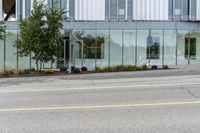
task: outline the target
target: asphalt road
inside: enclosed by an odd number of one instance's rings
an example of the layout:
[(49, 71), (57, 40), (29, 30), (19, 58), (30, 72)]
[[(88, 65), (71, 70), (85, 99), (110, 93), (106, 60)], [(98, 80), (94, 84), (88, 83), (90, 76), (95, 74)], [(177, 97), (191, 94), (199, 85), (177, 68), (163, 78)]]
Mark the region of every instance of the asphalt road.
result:
[[(0, 132), (3, 133), (113, 133), (196, 133), (200, 132), (200, 75), (196, 74), (189, 74), (186, 76), (179, 75), (163, 76), (154, 76), (150, 77), (146, 76), (140, 77), (130, 78), (130, 74), (126, 77), (123, 72), (123, 78), (114, 78), (112, 77), (103, 79), (102, 77), (107, 75), (83, 75), (82, 77), (70, 76), (30, 78), (10, 79), (0, 79)], [(88, 78), (83, 79), (84, 76)]]

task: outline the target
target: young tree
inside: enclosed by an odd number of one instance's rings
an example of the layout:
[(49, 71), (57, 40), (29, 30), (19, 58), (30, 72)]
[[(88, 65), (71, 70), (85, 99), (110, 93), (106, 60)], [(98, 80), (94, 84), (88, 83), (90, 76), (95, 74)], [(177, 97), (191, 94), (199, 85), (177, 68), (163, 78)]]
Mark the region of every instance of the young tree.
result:
[[(16, 42), (15, 46), (17, 47), (19, 52), (17, 53), (21, 56), (28, 56), (32, 53), (32, 59), (35, 59), (36, 63), (37, 70), (39, 70), (39, 63), (44, 62), (50, 62), (48, 61), (54, 62), (57, 55), (58, 55), (59, 47), (61, 43), (61, 35), (60, 31), (63, 27), (62, 22), (62, 15), (65, 13), (61, 10), (55, 9), (48, 9), (46, 5), (45, 5), (41, 2), (37, 2), (35, 1), (33, 5), (33, 9), (29, 18), (20, 21), (19, 27), (20, 31), (19, 36), (20, 37)], [(40, 71), (41, 69), (41, 64), (40, 66)]]
[(4, 21), (0, 21), (0, 40), (3, 40), (4, 39), (5, 29)]
[(47, 26), (44, 32), (45, 32), (46, 40), (46, 44), (44, 49), (43, 49), (46, 54), (45, 55), (45, 61), (51, 61), (52, 63), (54, 62), (56, 57), (58, 57), (58, 56), (60, 52), (61, 47), (62, 49), (63, 39), (61, 33), (62, 32), (60, 32), (63, 27), (62, 20), (64, 14), (65, 14), (64, 10), (60, 10), (56, 8), (54, 9), (49, 9), (46, 14), (46, 24)]

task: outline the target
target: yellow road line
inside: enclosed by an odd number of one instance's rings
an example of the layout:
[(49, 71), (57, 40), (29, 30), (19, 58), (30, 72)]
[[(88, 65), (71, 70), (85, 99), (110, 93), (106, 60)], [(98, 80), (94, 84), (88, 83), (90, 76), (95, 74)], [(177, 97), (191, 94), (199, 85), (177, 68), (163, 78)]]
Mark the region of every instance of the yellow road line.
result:
[(0, 109), (0, 112), (14, 112), (31, 111), (40, 111), (57, 110), (64, 110), (81, 109), (90, 109), (107, 108), (119, 108), (136, 107), (143, 107), (160, 106), (164, 106), (181, 105), (187, 105), (196, 104), (200, 104), (200, 101), (192, 101), (190, 102), (182, 102), (166, 103), (157, 103), (141, 104), (132, 104), (116, 105), (104, 105), (88, 106), (68, 106), (54, 107), (50, 107), (34, 108), (21, 108), (5, 109)]

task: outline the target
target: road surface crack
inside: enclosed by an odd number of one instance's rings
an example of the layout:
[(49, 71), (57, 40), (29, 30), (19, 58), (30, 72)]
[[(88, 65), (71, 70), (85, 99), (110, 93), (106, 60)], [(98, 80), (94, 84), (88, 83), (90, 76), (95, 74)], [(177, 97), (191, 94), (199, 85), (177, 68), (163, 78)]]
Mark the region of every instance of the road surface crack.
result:
[(185, 90), (187, 93), (195, 98), (200, 98), (200, 96), (196, 94), (189, 89), (184, 87), (181, 87), (181, 89)]

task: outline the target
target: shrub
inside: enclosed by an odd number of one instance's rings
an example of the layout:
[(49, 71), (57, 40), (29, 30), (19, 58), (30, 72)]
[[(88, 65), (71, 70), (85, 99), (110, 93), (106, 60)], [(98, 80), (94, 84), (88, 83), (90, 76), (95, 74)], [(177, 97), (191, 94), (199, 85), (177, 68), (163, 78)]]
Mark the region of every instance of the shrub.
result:
[(103, 71), (100, 67), (96, 67), (95, 70), (95, 72), (102, 72)]
[(101, 70), (104, 72), (109, 72), (110, 71), (110, 67), (106, 67)]
[(113, 68), (116, 68), (114, 69), (116, 72), (120, 72), (125, 70), (126, 68), (126, 67), (122, 65), (119, 65)]
[(87, 67), (83, 67), (82, 66), (81, 71), (86, 72), (88, 71), (88, 68)]
[(24, 71), (23, 70), (17, 70), (14, 72), (16, 75), (20, 75), (24, 74)]
[(142, 65), (142, 69), (144, 70), (148, 70), (149, 69), (147, 65)]
[(126, 67), (126, 71), (136, 71), (136, 66), (129, 65), (127, 66)]
[(73, 72), (76, 68), (73, 66), (71, 66), (71, 71)]
[(60, 66), (60, 71), (63, 72), (67, 71), (67, 67), (62, 66), (61, 68)]
[(79, 68), (75, 68), (73, 71), (73, 73), (78, 74), (80, 73), (80, 69)]
[(136, 71), (140, 71), (143, 70), (142, 67), (136, 67)]
[(45, 73), (53, 73), (55, 71), (51, 68), (47, 68), (49, 69), (45, 70)]
[(36, 71), (35, 68), (30, 68), (32, 69), (29, 71), (34, 72)]
[(14, 74), (15, 70), (13, 69), (7, 69), (9, 70), (5, 70), (2, 74), (2, 76), (9, 76)]
[(156, 65), (152, 65), (151, 68), (153, 70), (157, 70), (158, 68), (158, 66)]
[(169, 66), (168, 65), (164, 65), (163, 68), (164, 69), (169, 69)]
[(28, 74), (31, 73), (32, 70), (28, 69), (24, 69), (23, 72), (24, 74)]
[(0, 77), (4, 76), (3, 75), (3, 72), (0, 72)]

